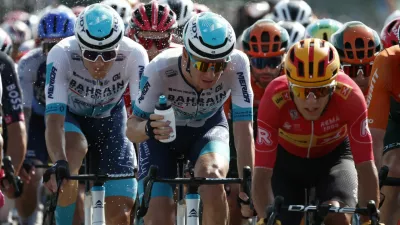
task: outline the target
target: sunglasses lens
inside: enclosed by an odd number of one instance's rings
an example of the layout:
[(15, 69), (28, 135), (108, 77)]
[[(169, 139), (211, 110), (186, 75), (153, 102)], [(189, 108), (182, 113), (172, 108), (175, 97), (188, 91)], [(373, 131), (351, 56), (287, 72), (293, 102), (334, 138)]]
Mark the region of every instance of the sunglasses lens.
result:
[(330, 94), (332, 90), (332, 86), (323, 87), (315, 88), (307, 88), (295, 86), (292, 86), (291, 89), (294, 95), (299, 98), (304, 99), (306, 99), (309, 94), (312, 93), (314, 94), (316, 98), (319, 98), (324, 97)]
[(251, 58), (250, 63), (251, 61), (251, 65), (257, 69), (263, 69), (267, 67), (272, 68), (276, 68), (281, 64), (282, 60), (282, 58), (280, 57), (271, 57), (267, 58)]
[(88, 60), (93, 61), (95, 61), (98, 56), (100, 53), (88, 50), (84, 50), (83, 53), (83, 57)]
[(369, 77), (372, 69), (372, 65), (370, 64), (361, 65), (357, 65), (344, 64), (342, 67), (343, 72), (352, 78), (356, 78), (360, 73), (365, 77)]
[(102, 52), (101, 54), (102, 56), (104, 61), (110, 61), (116, 58), (117, 55), (115, 50), (113, 50), (111, 51)]

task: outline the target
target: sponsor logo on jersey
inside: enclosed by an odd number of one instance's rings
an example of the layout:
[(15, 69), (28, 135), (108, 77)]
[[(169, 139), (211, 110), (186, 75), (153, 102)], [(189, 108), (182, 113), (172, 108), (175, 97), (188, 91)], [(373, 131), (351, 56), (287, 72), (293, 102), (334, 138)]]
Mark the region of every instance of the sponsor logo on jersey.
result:
[(283, 128), (287, 129), (285, 130), (290, 130), (292, 126), (292, 125), (289, 124), (289, 122), (285, 122), (283, 125)]
[(365, 137), (369, 135), (371, 135), (371, 133), (368, 126), (368, 118), (364, 118), (366, 119), (362, 121), (360, 125), (360, 135), (361, 137)]
[(177, 75), (178, 74), (177, 71), (173, 70), (167, 70), (165, 73), (167, 77), (173, 77)]
[(71, 53), (71, 59), (75, 61), (81, 61), (82, 59), (80, 55), (76, 53)]
[(298, 111), (296, 109), (293, 109), (289, 110), (289, 113), (292, 120), (297, 120), (299, 117)]
[(123, 61), (127, 58), (126, 57), (124, 54), (117, 54), (117, 59), (116, 57), (115, 61)]
[(141, 94), (138, 100), (139, 103), (141, 103), (151, 86), (149, 82), (147, 81), (143, 87), (140, 92), (141, 92)]
[(290, 98), (289, 91), (287, 90), (280, 92), (276, 94), (272, 97), (273, 101), (278, 108), (281, 108)]
[(218, 94), (212, 95), (208, 95), (206, 94), (199, 98), (198, 98), (194, 96), (185, 96), (170, 94), (168, 94), (168, 100), (170, 100), (175, 105), (179, 107), (184, 106), (193, 106), (208, 107), (225, 102), (225, 100), (227, 97), (227, 93), (228, 92), (224, 91)]
[(378, 72), (377, 74), (378, 70), (378, 68), (373, 75), (370, 83), (368, 92), (366, 102), (367, 100), (367, 107), (369, 108), (371, 100), (372, 100), (373, 91), (374, 89), (374, 85), (376, 84), (377, 80), (379, 77)]
[(221, 84), (215, 87), (215, 91), (216, 93), (222, 90), (223, 88), (223, 83), (221, 83)]
[(337, 82), (337, 87), (336, 85), (335, 93), (336, 93), (344, 99), (347, 99), (350, 94), (351, 93), (353, 88), (346, 84), (339, 82)]
[(142, 77), (144, 72), (145, 67), (141, 65), (137, 66), (139, 67), (139, 82)]
[(320, 123), (320, 126), (323, 130), (323, 132), (329, 131), (335, 129), (339, 127), (339, 123), (340, 119), (339, 116), (334, 116), (325, 120)]
[(245, 102), (250, 103), (250, 97), (248, 91), (246, 82), (245, 78), (243, 74), (243, 72), (239, 72), (237, 73), (240, 85), (242, 87), (242, 91), (244, 99)]
[(58, 69), (53, 66), (52, 67), (53, 63), (49, 64), (49, 68), (50, 66), (51, 68), (49, 72), (50, 73), (49, 76), (49, 83), (47, 97), (51, 99), (55, 98), (54, 97), (53, 94), (54, 96), (54, 87), (55, 81), (57, 70)]
[(16, 85), (13, 83), (7, 86), (6, 85), (6, 89), (8, 93), (8, 100), (10, 101), (12, 108), (13, 111), (20, 110), (22, 110), (23, 109), (21, 96), (17, 89)]
[(267, 130), (259, 126), (258, 125), (257, 131), (258, 129), (257, 136), (257, 144), (261, 145), (266, 144), (264, 145), (272, 146), (273, 143), (271, 139), (271, 133)]
[[(79, 78), (80, 79), (85, 81), (93, 85), (96, 85), (97, 82), (95, 81), (97, 80), (85, 78), (74, 71), (73, 70), (73, 74), (72, 75)], [(107, 83), (109, 82), (107, 81), (106, 81)]]
[(345, 125), (339, 129), (327, 134), (316, 138), (316, 144), (317, 146), (321, 146), (325, 145), (330, 144), (343, 138), (346, 136), (347, 136), (347, 126)]
[(73, 79), (72, 78), (69, 84), (69, 89), (75, 93), (81, 96), (88, 97), (88, 96), (92, 98), (93, 99), (99, 99), (111, 96), (116, 94), (124, 90), (125, 90), (125, 84), (124, 80), (122, 80), (115, 82), (104, 88), (96, 88), (96, 87), (92, 85), (90, 86), (80, 83)]

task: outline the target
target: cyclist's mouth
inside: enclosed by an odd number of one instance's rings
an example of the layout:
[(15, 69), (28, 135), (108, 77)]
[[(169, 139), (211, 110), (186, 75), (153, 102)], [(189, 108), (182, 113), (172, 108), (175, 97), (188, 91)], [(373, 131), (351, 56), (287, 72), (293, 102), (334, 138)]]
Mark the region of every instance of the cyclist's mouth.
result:
[(311, 114), (314, 114), (318, 112), (319, 108), (315, 108), (314, 107), (310, 108), (305, 108), (306, 111)]
[(209, 81), (207, 80), (203, 80), (201, 81), (207, 84), (209, 84), (213, 83), (213, 80)]

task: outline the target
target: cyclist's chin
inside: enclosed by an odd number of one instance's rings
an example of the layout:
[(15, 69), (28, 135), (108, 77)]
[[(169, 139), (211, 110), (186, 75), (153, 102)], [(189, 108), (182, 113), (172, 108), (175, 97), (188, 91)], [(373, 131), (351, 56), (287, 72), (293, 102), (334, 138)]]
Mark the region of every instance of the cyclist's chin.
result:
[(323, 107), (314, 108), (316, 107), (312, 108), (298, 108), (298, 109), (306, 121), (307, 120), (314, 121), (319, 119), (321, 116), (323, 109)]
[(109, 70), (93, 70), (91, 71), (90, 72), (91, 76), (95, 79), (103, 79), (107, 74)]

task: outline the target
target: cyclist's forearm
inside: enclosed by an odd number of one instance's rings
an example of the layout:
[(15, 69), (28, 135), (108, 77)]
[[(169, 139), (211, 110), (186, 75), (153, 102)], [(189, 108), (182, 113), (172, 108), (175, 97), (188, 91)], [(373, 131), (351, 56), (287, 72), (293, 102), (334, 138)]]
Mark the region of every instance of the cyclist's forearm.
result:
[(8, 140), (7, 145), (7, 154), (11, 157), (15, 172), (18, 175), (21, 168), (24, 160), (25, 158), (27, 146), (27, 138), (25, 126), (25, 122), (21, 121), (20, 121), (7, 125)]
[(373, 161), (367, 161), (356, 165), (357, 172), (358, 174), (358, 195), (359, 199), (358, 203), (359, 203), (361, 207), (365, 207), (368, 203), (368, 201), (373, 200), (374, 200), (377, 205), (379, 204), (379, 198), (380, 196), (378, 180), (378, 173), (376, 169), (375, 165)]
[(239, 176), (242, 177), (243, 167), (248, 166), (252, 169), (253, 169), (254, 161), (254, 148), (255, 150), (253, 135), (253, 131), (252, 122), (242, 121), (241, 122), (237, 122), (233, 123), (233, 129), (235, 140), (235, 145), (237, 152), (237, 164), (238, 168)]
[(252, 198), (254, 206), (259, 218), (266, 218), (265, 210), (267, 205), (272, 204), (273, 200), (273, 194), (271, 184), (272, 170), (263, 169), (259, 168), (255, 168), (254, 173), (252, 185)]
[(52, 161), (55, 162), (58, 160), (67, 160), (65, 150), (65, 138), (64, 121), (59, 118), (55, 118), (53, 117), (58, 117), (61, 115), (49, 115), (46, 119), (46, 129), (45, 133), (47, 149), (48, 149), (48, 153)]
[(145, 128), (147, 121), (136, 117), (134, 116), (132, 116), (127, 122), (127, 127), (126, 134), (129, 140), (134, 143), (140, 143), (149, 139), (150, 138), (146, 135)]
[(384, 145), (384, 139), (386, 131), (382, 129), (375, 128), (371, 128), (370, 130), (371, 132), (373, 147), (375, 162), (376, 167), (377, 167), (379, 170), (382, 164), (382, 156)]

